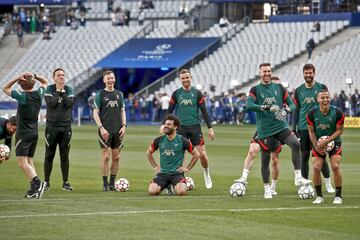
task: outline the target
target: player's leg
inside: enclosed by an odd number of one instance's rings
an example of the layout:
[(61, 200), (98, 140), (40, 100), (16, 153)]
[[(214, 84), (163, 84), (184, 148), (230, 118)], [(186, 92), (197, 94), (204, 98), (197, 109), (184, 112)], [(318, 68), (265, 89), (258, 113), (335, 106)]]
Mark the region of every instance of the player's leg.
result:
[(317, 197), (313, 203), (316, 204), (320, 204), (324, 202), (322, 190), (322, 186), (321, 173), (322, 166), (326, 156), (321, 156), (318, 154), (313, 150), (313, 156), (312, 160), (313, 164), (313, 183), (316, 191)]
[(276, 151), (271, 153), (271, 157), (272, 175), (272, 179), (270, 187), (271, 189), (272, 195), (277, 195), (276, 188), (277, 182), (279, 175), (280, 170), (279, 163), (279, 152)]
[(271, 154), (269, 150), (262, 150), (261, 153), (261, 173), (263, 181), (264, 187), (264, 198), (266, 199), (270, 199), (272, 198), (272, 194), (269, 183), (270, 173), (269, 165), (270, 161), (270, 156)]
[(161, 187), (157, 184), (153, 182), (151, 183), (150, 184), (148, 190), (149, 195), (159, 195), (161, 192)]
[(44, 173), (45, 181), (47, 184), (46, 190), (50, 190), (50, 176), (52, 171), (53, 165), (53, 161), (55, 156), (57, 143), (56, 140), (56, 131), (54, 131), (54, 128), (46, 127), (45, 132), (45, 150), (44, 169)]
[(173, 177), (173, 179), (171, 181), (172, 186), (174, 186), (174, 190), (176, 195), (181, 196), (186, 194), (186, 183), (185, 185), (186, 180), (183, 174), (175, 174)]
[(111, 155), (112, 161), (110, 169), (110, 175), (109, 190), (115, 190), (115, 181), (118, 170), (119, 169), (120, 155), (123, 144), (123, 139), (119, 137), (121, 136), (118, 134), (114, 134), (111, 140)]
[(289, 129), (285, 129), (277, 135), (278, 140), (283, 143), (287, 145), (291, 148), (291, 155), (292, 161), (294, 168), (295, 178), (294, 183), (295, 181), (295, 186), (312, 183), (311, 182), (311, 180), (308, 180), (302, 177), (301, 172), (301, 168), (300, 164), (301, 164), (300, 143), (298, 139)]
[(325, 160), (323, 164), (323, 166), (321, 170), (322, 173), (324, 177), (325, 186), (328, 193), (335, 193), (335, 189), (332, 187), (330, 175), (330, 171), (329, 166), (326, 160)]
[(71, 139), (72, 133), (71, 126), (64, 128), (59, 135), (60, 136), (61, 136), (59, 144), (60, 159), (62, 175), (63, 181), (62, 190), (69, 191), (73, 191), (73, 188), (68, 181), (69, 169), (69, 155), (71, 144)]
[(158, 173), (153, 179), (149, 186), (148, 191), (149, 195), (159, 195), (163, 189), (164, 189), (170, 184), (171, 184), (167, 175), (162, 173)]
[(341, 197), (342, 189), (342, 175), (340, 169), (340, 165), (342, 157), (342, 150), (341, 143), (336, 143), (336, 144), (333, 150), (329, 153), (330, 157), (330, 162), (332, 170), (334, 175), (334, 179), (336, 191), (335, 196), (333, 203), (336, 204), (342, 204), (342, 195)]
[(245, 159), (244, 164), (242, 175), (240, 178), (235, 180), (235, 182), (240, 182), (246, 185), (247, 185), (247, 180), (248, 176), (253, 164), (255, 159), (257, 155), (260, 151), (260, 146), (259, 144), (255, 142), (251, 142), (247, 155)]
[(103, 182), (103, 191), (108, 191), (108, 187), (109, 183), (108, 184), (109, 167), (109, 163), (111, 151), (111, 146), (109, 141), (110, 137), (110, 135), (108, 141), (105, 141), (102, 137), (100, 133), (101, 132), (98, 132), (98, 136), (100, 148), (101, 148), (101, 152), (100, 169)]

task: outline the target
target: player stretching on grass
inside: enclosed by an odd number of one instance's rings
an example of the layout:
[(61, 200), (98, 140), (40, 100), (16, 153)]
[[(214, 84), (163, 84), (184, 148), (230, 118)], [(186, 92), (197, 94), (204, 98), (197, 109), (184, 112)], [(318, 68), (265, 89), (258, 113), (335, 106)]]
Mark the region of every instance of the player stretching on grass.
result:
[(272, 199), (272, 194), (269, 183), (269, 178), (270, 172), (269, 167), (270, 157), (270, 153), (275, 151), (277, 141), (287, 145), (292, 149), (292, 160), (295, 172), (295, 185), (308, 184), (312, 181), (303, 178), (301, 175), (300, 164), (300, 144), (296, 136), (288, 129), (288, 125), (286, 117), (286, 112), (282, 109), (285, 102), (292, 111), (296, 108), (292, 101), (285, 88), (280, 84), (275, 84), (271, 82), (271, 65), (268, 63), (262, 63), (259, 67), (260, 71), (261, 83), (251, 88), (247, 101), (247, 111), (256, 111), (256, 126), (258, 131), (259, 139), (264, 144), (260, 144), (262, 151), (261, 157), (262, 163), (261, 169), (264, 186), (264, 199)]

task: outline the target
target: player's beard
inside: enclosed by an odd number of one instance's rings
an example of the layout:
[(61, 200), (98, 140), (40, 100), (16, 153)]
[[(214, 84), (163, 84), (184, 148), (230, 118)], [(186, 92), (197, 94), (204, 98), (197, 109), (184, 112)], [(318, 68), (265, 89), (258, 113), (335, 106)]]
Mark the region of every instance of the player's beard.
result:
[(305, 81), (309, 84), (312, 84), (314, 80), (315, 79), (311, 76), (307, 76), (309, 77), (305, 77)]
[(164, 127), (165, 134), (170, 135), (172, 135), (174, 133), (175, 129), (173, 128)]

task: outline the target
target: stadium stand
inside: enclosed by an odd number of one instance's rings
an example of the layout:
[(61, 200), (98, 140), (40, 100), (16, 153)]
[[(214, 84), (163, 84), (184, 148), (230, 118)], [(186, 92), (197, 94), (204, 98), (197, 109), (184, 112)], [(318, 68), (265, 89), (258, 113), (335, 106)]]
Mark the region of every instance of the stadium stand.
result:
[[(267, 23), (251, 24), (222, 47), (216, 52), (203, 61), (193, 67), (191, 70), (195, 84), (199, 84), (203, 87), (203, 91), (210, 92), (210, 85), (217, 86), (214, 95), (220, 95), (237, 86), (247, 83), (251, 80), (255, 79), (258, 73), (258, 66), (260, 62), (269, 62), (275, 67), (285, 63), (300, 54), (305, 52), (305, 46), (308, 39), (313, 38), (317, 44), (322, 41), (345, 28), (349, 23), (346, 21), (329, 21), (325, 22), (321, 22), (321, 32), (311, 32), (314, 22), (278, 23)], [(176, 80), (158, 91), (170, 94), (178, 87), (178, 79), (174, 79)]]
[[(65, 27), (59, 27), (56, 34), (52, 34), (52, 39), (48, 41), (42, 40), (40, 36), (28, 51), (6, 76), (1, 80), (1, 84), (8, 81), (21, 72), (30, 70), (43, 75), (49, 79), (52, 79), (51, 72), (54, 68), (59, 67), (65, 68), (66, 76), (69, 81), (84, 72), (89, 70), (96, 63), (131, 38), (142, 29), (139, 27), (112, 27), (108, 21), (107, 27), (101, 27), (102, 24), (93, 26), (89, 26), (75, 30), (71, 30)], [(1, 95), (2, 100), (9, 100), (9, 98), (4, 99), (5, 95)]]
[(200, 34), (201, 37), (220, 37), (227, 33), (229, 30), (235, 26), (236, 26), (236, 23), (232, 23), (225, 27), (220, 27), (219, 24), (217, 24), (213, 25), (210, 29)]
[(180, 36), (183, 32), (189, 28), (189, 25), (185, 24), (183, 20), (166, 20), (162, 21), (158, 21), (158, 25), (150, 34), (145, 37), (148, 38), (167, 38), (176, 37)]

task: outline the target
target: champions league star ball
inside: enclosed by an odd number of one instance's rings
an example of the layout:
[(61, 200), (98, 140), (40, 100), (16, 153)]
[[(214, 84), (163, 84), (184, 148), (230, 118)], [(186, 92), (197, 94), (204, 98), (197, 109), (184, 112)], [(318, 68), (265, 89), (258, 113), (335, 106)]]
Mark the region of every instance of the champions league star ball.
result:
[(298, 195), (300, 199), (310, 199), (314, 197), (315, 195), (315, 193), (313, 187), (310, 185), (304, 185), (300, 186), (300, 187), (298, 191)]
[(115, 183), (115, 190), (120, 192), (124, 192), (128, 191), (128, 190), (130, 186), (130, 185), (129, 181), (125, 178), (122, 178), (118, 179)]
[(230, 195), (236, 197), (240, 197), (244, 196), (246, 192), (246, 188), (244, 184), (242, 183), (234, 183), (230, 188)]
[[(331, 149), (332, 151), (335, 145), (334, 141), (332, 141), (328, 143), (325, 149), (328, 153), (329, 151), (330, 153)], [(317, 142), (318, 145), (322, 140), (329, 138), (328, 137), (330, 136), (323, 136), (319, 138)]]
[(3, 144), (0, 144), (0, 155), (1, 159), (3, 157), (9, 158), (10, 156), (10, 149), (7, 145)]
[(189, 191), (193, 190), (195, 186), (194, 180), (190, 177), (186, 177), (185, 179), (187, 180), (185, 182), (186, 186), (186, 190)]

